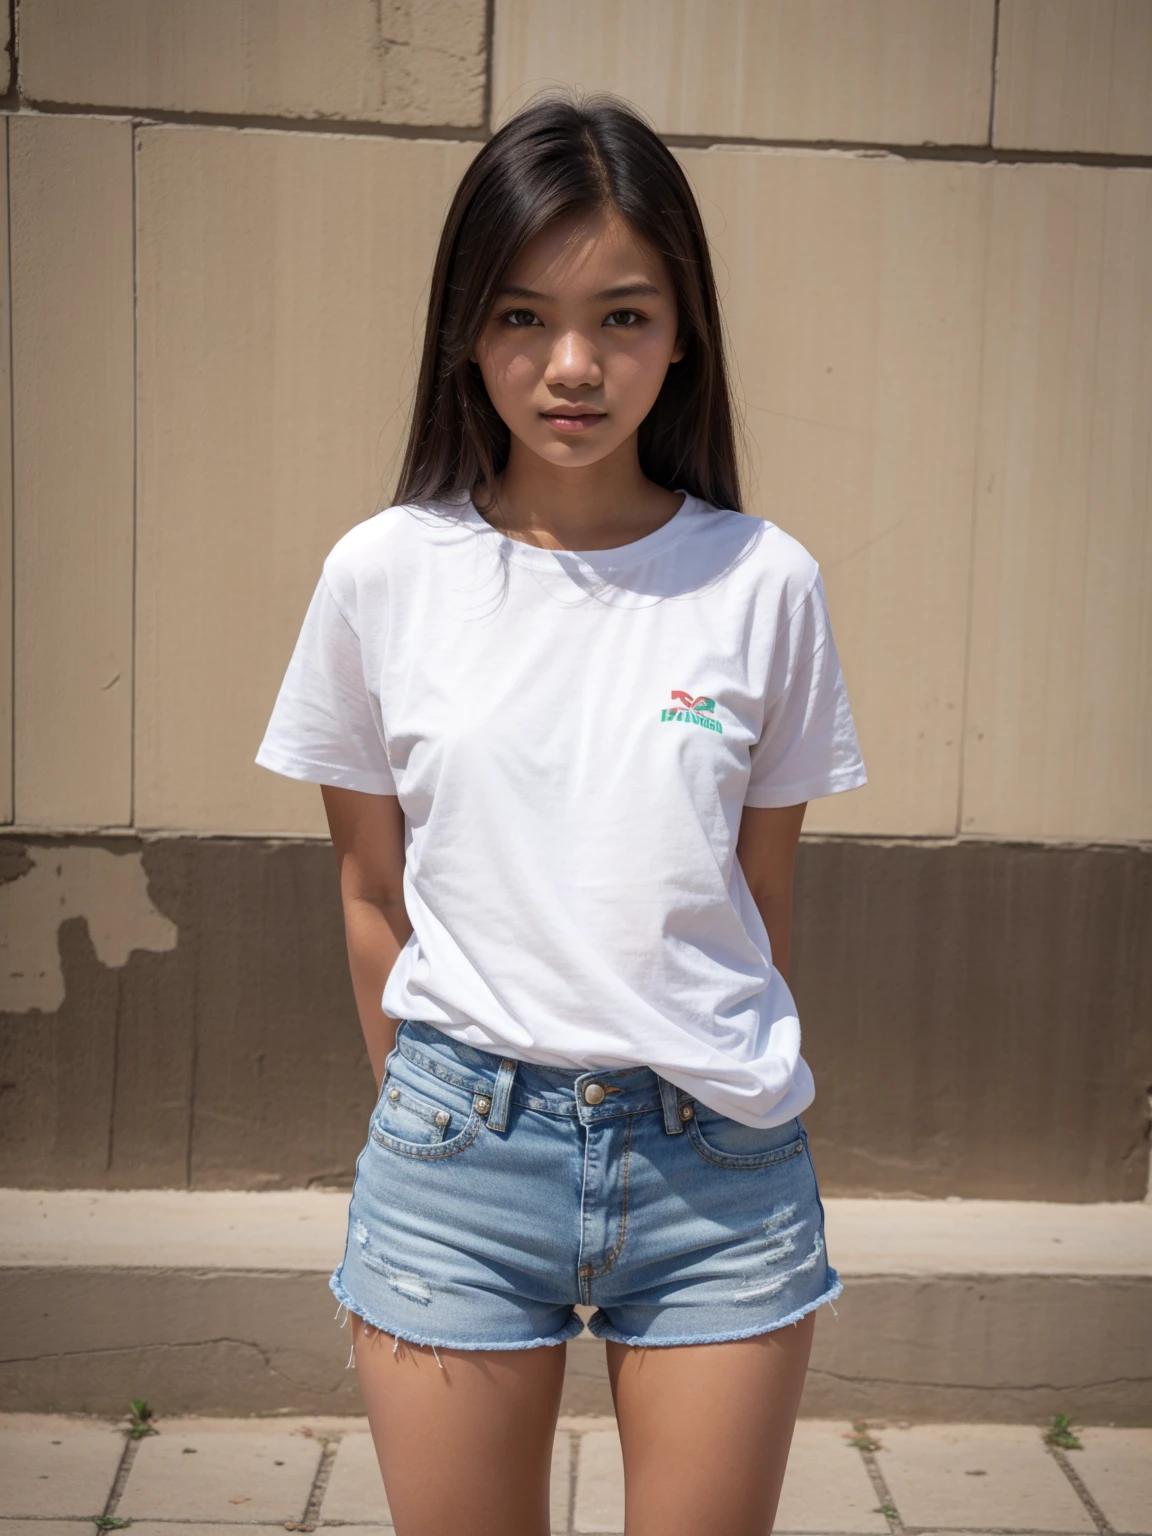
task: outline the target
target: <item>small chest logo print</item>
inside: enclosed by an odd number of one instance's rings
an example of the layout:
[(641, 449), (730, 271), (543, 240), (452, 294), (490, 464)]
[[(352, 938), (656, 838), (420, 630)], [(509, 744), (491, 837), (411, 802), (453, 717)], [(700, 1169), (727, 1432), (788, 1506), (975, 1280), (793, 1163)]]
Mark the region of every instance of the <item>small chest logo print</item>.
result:
[(693, 723), (719, 733), (723, 730), (722, 724), (714, 717), (715, 700), (705, 696), (697, 696), (689, 692), (673, 689), (670, 696), (679, 703), (661, 710), (661, 721), (680, 721), (686, 723)]

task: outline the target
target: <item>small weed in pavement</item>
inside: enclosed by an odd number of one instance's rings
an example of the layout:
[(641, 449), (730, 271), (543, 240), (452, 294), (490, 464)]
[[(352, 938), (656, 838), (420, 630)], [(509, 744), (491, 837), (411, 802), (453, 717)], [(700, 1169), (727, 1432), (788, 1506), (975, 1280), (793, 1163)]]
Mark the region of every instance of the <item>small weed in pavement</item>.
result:
[(887, 1518), (891, 1519), (896, 1517), (897, 1513), (896, 1507), (889, 1503), (885, 1503), (880, 1506), (875, 1507), (874, 1511), (882, 1514)]
[(883, 1448), (880, 1442), (873, 1437), (866, 1421), (854, 1421), (853, 1426), (854, 1433), (845, 1437), (852, 1448), (865, 1452), (874, 1452)]
[(122, 1519), (105, 1515), (100, 1515), (92, 1517), (98, 1531), (125, 1529), (133, 1523), (130, 1517)]
[(127, 1430), (129, 1438), (138, 1439), (146, 1435), (159, 1433), (152, 1422), (155, 1416), (154, 1411), (143, 1399), (134, 1399), (129, 1401), (132, 1413)]
[(1064, 1414), (1057, 1414), (1054, 1418), (1053, 1424), (1044, 1437), (1046, 1444), (1064, 1450), (1082, 1449), (1082, 1443), (1072, 1431), (1070, 1417)]

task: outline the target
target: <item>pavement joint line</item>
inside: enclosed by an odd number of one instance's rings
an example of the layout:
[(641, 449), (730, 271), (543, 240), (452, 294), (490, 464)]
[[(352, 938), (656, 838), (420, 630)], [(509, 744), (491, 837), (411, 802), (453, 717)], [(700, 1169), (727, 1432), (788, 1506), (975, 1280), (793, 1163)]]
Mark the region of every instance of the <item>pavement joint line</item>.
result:
[(873, 1451), (857, 1447), (879, 1501), (879, 1506), (887, 1521), (891, 1536), (909, 1536), (909, 1528), (905, 1526), (892, 1494)]
[(1114, 1536), (1114, 1529), (1089, 1491), (1075, 1468), (1063, 1450), (1045, 1441), (1046, 1448), (1065, 1476), (1093, 1521), (1099, 1536)]
[(320, 1520), (321, 1507), (335, 1461), (344, 1437), (339, 1434), (319, 1436), (321, 1443), (321, 1455), (302, 1515), (296, 1523), (297, 1529), (310, 1530), (316, 1528)]
[(109, 1518), (115, 1516), (116, 1510), (128, 1481), (142, 1438), (124, 1434), (125, 1443), (110, 1490), (103, 1509), (100, 1513), (102, 1518)]
[(566, 1521), (566, 1532), (574, 1531), (577, 1490), (578, 1461), (583, 1434), (588, 1430), (570, 1431), (568, 1445), (568, 1479)]

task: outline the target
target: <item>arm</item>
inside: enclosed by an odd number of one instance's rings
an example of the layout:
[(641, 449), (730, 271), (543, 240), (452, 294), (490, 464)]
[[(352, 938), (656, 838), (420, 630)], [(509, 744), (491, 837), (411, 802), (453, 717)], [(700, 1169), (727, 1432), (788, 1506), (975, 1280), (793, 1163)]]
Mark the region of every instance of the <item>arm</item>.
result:
[(399, 1021), (382, 1012), (381, 998), (386, 980), (412, 929), (402, 895), (405, 854), (403, 813), (396, 795), (366, 793), (322, 784), (322, 793), (338, 867), (351, 977), (361, 1025), (378, 1088), (383, 1078), (384, 1061), (393, 1047)]
[(789, 972), (792, 925), (793, 882), (795, 855), (807, 802), (793, 806), (766, 808), (744, 806), (735, 853), (769, 936), (774, 966), (787, 982)]

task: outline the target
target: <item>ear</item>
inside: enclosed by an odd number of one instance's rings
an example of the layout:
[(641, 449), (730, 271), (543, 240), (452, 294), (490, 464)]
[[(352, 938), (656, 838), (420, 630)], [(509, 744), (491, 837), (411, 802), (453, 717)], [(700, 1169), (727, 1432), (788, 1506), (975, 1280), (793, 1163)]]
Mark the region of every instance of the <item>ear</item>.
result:
[(675, 363), (681, 361), (686, 354), (687, 348), (687, 343), (682, 337), (678, 337), (674, 350), (670, 358), (670, 363)]

